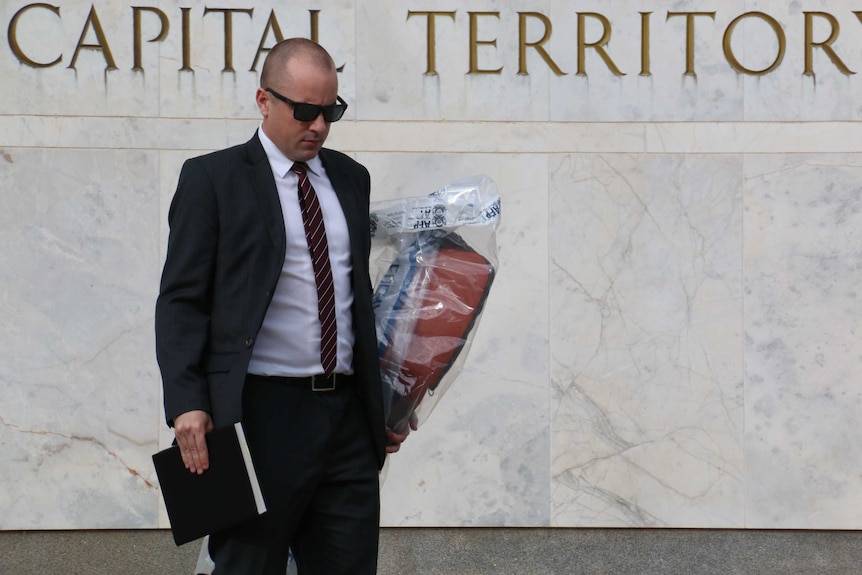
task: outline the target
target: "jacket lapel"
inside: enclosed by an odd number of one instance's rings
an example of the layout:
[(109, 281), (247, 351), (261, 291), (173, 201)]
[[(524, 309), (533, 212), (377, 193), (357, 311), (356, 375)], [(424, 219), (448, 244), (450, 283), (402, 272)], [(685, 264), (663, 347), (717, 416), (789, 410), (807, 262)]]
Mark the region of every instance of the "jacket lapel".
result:
[(283, 216), (276, 186), (266, 154), (256, 132), (254, 136), (247, 144), (247, 155), (249, 163), (250, 178), (252, 182), (254, 191), (258, 201), (263, 220), (275, 247), (282, 253), (285, 249), (286, 241)]
[(358, 244), (357, 240), (359, 236), (357, 227), (359, 223), (357, 217), (356, 193), (343, 166), (339, 165), (337, 155), (331, 154), (325, 149), (321, 149), (319, 154), (328, 178), (340, 202), (347, 223), (352, 248)]

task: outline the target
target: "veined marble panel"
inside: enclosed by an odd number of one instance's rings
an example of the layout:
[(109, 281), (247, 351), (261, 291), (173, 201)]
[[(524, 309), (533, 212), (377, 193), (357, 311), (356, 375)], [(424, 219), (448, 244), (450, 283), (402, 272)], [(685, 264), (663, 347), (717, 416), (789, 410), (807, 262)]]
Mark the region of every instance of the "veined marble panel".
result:
[[(189, 13), (191, 47), (188, 64), (183, 62), (182, 34), (178, 32), (169, 35), (160, 46), (159, 74), (162, 87), (161, 116), (208, 118), (213, 117), (260, 118), (254, 96), (267, 52), (276, 42), (276, 26), (284, 38), (312, 36), (312, 18), (317, 20), (317, 39), (330, 53), (341, 70), (339, 77), (339, 94), (350, 104), (344, 118), (353, 119), (358, 108), (355, 96), (356, 59), (355, 54), (355, 0), (327, 0), (323, 2), (303, 1), (286, 3), (272, 1), (232, 0), (219, 6), (197, 5)], [(225, 40), (225, 14), (213, 10), (224, 8), (239, 9), (230, 16), (233, 35), (229, 66)], [(180, 9), (171, 2), (169, 7), (162, 8), (179, 24), (181, 18)], [(195, 72), (180, 71), (184, 65), (190, 66)]]
[[(857, 73), (862, 68), (860, 24), (850, 0), (814, 0), (804, 3), (775, 0), (733, 0), (713, 3), (667, 0), (585, 0), (576, 4), (566, 0), (476, 1), (457, 8), (436, 0), (413, 6), (351, 0), (290, 3), (233, 0), (225, 5), (184, 7), (160, 0), (133, 6), (122, 2), (68, 2), (61, 7), (22, 0), (1, 0), (0, 21), (15, 37), (0, 49), (0, 114), (18, 114), (247, 119), (258, 117), (253, 97), (265, 54), (279, 36), (316, 36), (342, 68), (340, 92), (349, 103), (348, 120), (597, 121), (769, 121), (856, 120), (862, 117), (862, 80)], [(806, 21), (811, 25), (811, 49), (806, 48)]]
[(634, 123), (589, 123), (585, 124), (537, 122), (457, 122), (457, 130), (452, 123), (436, 122), (381, 122), (359, 122), (340, 124), (332, 130), (327, 143), (339, 149), (380, 152), (457, 153), (542, 154), (566, 151), (584, 151), (643, 152), (645, 145), (645, 125)]
[(625, 155), (567, 155), (553, 157), (550, 173), (551, 426), (551, 526), (660, 527), (740, 527), (744, 526), (743, 406), (741, 352), (742, 339), (741, 246), (741, 156)]
[[(17, 46), (37, 63), (59, 63), (42, 69), (18, 62), (9, 37), (0, 47), (0, 294), (4, 306), (0, 376), (0, 529), (166, 527), (149, 455), (172, 440), (162, 414), (151, 321), (167, 234), (167, 211), (183, 159), (248, 140), (260, 119), (253, 99), (263, 55), (253, 71), (256, 52), (275, 43), (275, 21), (284, 36), (309, 36), (315, 18), (320, 41), (341, 66), (340, 93), (350, 104), (345, 121), (334, 126), (328, 144), (358, 158), (371, 170), (374, 200), (427, 193), (460, 177), (482, 173), (496, 179), (503, 197), (499, 274), (461, 376), (418, 432), (391, 458), (383, 491), (383, 523), (401, 526), (637, 526), (860, 529), (862, 454), (855, 446), (862, 395), (855, 380), (862, 369), (858, 343), (862, 185), (862, 129), (862, 52), (862, 25), (850, 0), (583, 1), (548, 0), (393, 3), (351, 0), (287, 3), (240, 0), (187, 7), (163, 0), (141, 3), (141, 70), (133, 70), (133, 7), (125, 2), (65, 2), (57, 8), (24, 0), (0, 0), (0, 21), (8, 37), (13, 14), (29, 4), (17, 24)], [(97, 42), (95, 28), (84, 26), (95, 9), (117, 68), (106, 71), (106, 51), (83, 47), (72, 70), (75, 44)], [(757, 77), (733, 70), (723, 47), (725, 30), (744, 13), (727, 47), (748, 69), (766, 69), (787, 48), (775, 70)], [(578, 17), (590, 44), (607, 32), (606, 58), (587, 47), (578, 75)], [(435, 12), (435, 74), (428, 74), (428, 12)], [(804, 75), (806, 17), (812, 27), (811, 75)], [(649, 75), (644, 75), (643, 31), (649, 21)], [(686, 12), (694, 12), (692, 44), (687, 44)], [(469, 73), (473, 32), (479, 73)], [(526, 70), (519, 74), (521, 31)], [(695, 74), (685, 74), (690, 46)]]
[(859, 302), (859, 287), (862, 281), (862, 158), (858, 155), (780, 155), (745, 158), (745, 292), (746, 456), (747, 526), (755, 528), (806, 528), (859, 529), (862, 525), (859, 503), (862, 498), (862, 449), (857, 442), (862, 405), (860, 337), (862, 330), (862, 307)]
[[(774, 123), (770, 122), (559, 123), (555, 122), (459, 122), (456, 129), (452, 124), (433, 122), (361, 122), (344, 120), (333, 126), (326, 145), (340, 150), (373, 152), (542, 154), (557, 153), (662, 153), (688, 154), (839, 153), (862, 149), (862, 130), (853, 122)], [(196, 150), (209, 151), (245, 142), (259, 126), (259, 119), (229, 120), (225, 119), (117, 118), (0, 115), (0, 147), (171, 150)]]
[[(502, 0), (487, 0), (460, 7), (433, 2), (414, 6), (376, 2), (357, 3), (357, 60), (360, 64), (356, 79), (357, 98), (360, 108), (358, 118), (372, 120), (547, 120), (549, 116), (548, 69), (537, 66), (528, 74), (518, 74), (518, 11), (547, 13), (548, 0), (522, 0), (515, 4)], [(471, 27), (475, 30), (475, 55), (471, 57)], [(529, 30), (541, 36), (541, 32), (530, 25)], [(433, 22), (434, 31), (429, 33), (429, 19)], [(426, 12), (444, 12), (433, 17)], [(476, 73), (471, 73), (471, 58)]]
[(413, 432), (398, 454), (391, 456), (383, 488), (382, 521), (387, 526), (487, 526), (496, 525), (529, 526), (548, 525), (548, 421), (547, 176), (547, 156), (535, 155), (429, 154), (360, 154), (356, 157), (371, 171), (373, 200), (424, 195), (461, 178), (481, 174), (496, 180), (501, 196), (502, 221), (497, 233), (500, 266), (462, 373), (417, 432)]
[(649, 153), (666, 153), (687, 154), (698, 153), (721, 154), (754, 154), (815, 152), (820, 153), (854, 152), (862, 148), (862, 132), (857, 124), (852, 122), (808, 122), (788, 123), (766, 122), (688, 122), (684, 123), (645, 123), (645, 141), (644, 150)]
[(29, 115), (19, 116), (0, 116), (0, 146), (46, 148), (169, 150), (202, 149), (212, 150), (230, 146), (249, 139), (260, 122), (260, 118), (244, 120), (212, 119), (201, 120), (195, 119), (139, 118), (127, 117), (113, 118), (73, 116), (69, 117)]
[[(745, 11), (743, 0), (724, 1), (710, 7), (702, 3), (682, 3), (671, 0), (659, 0), (647, 3), (637, 0), (625, 0), (611, 3), (600, 0), (588, 0), (574, 4), (564, 0), (551, 0), (551, 15), (556, 32), (548, 45), (564, 75), (553, 74), (551, 78), (551, 120), (558, 121), (717, 120), (727, 121), (742, 119), (744, 93), (739, 78), (726, 63), (721, 50), (723, 28), (729, 19)], [(717, 12), (714, 19), (709, 16), (693, 16), (692, 74), (687, 74), (687, 17), (667, 14), (686, 11), (695, 12)], [(584, 44), (596, 44), (606, 33), (607, 42), (602, 49), (606, 58), (596, 49), (586, 47), (580, 67), (578, 43), (579, 19), (583, 20)], [(648, 13), (648, 32), (643, 24), (642, 13)]]
[[(4, 41), (0, 50), (0, 75), (3, 79), (0, 90), (0, 114), (93, 115), (120, 116), (154, 116), (159, 114), (160, 85), (155, 60), (148, 58), (144, 61), (152, 66), (152, 75), (133, 71), (132, 40), (132, 10), (126, 2), (99, 2), (95, 9), (108, 50), (81, 47), (76, 56), (76, 47), (80, 40), (83, 45), (102, 45), (92, 23), (88, 24), (92, 2), (64, 2), (61, 7), (51, 3), (35, 3), (22, 0), (1, 0), (0, 9), (6, 41), (13, 18), (21, 9), (30, 6), (17, 19), (14, 34), (20, 51), (38, 66), (22, 64), (11, 50), (11, 42)], [(154, 32), (148, 22), (141, 28), (146, 38)], [(117, 68), (109, 70), (109, 61)]]
[[(439, 153), (474, 152), (502, 153), (595, 152), (644, 152), (646, 124), (637, 123), (555, 123), (459, 122), (455, 130), (451, 124), (432, 122), (362, 122), (343, 120), (332, 127), (326, 146), (346, 151)], [(0, 147), (41, 147), (115, 149), (119, 148), (169, 150), (212, 150), (231, 146), (248, 140), (260, 124), (260, 118), (238, 120), (212, 119), (56, 117), (50, 116), (0, 116)], [(846, 123), (843, 130), (834, 132), (849, 149), (853, 146), (854, 125)], [(672, 145), (697, 130), (697, 126), (667, 133), (667, 140)]]
[(4, 456), (0, 474), (0, 529), (104, 527), (150, 527), (156, 524), (157, 494), (150, 456), (156, 450), (158, 379), (153, 353), (152, 316), (158, 278), (157, 200), (157, 154), (149, 152), (5, 149), (0, 154), (0, 280), (4, 310), (0, 341), (5, 355), (0, 367), (0, 451)]
[[(861, 67), (859, 21), (853, 11), (859, 8), (849, 1), (817, 0), (802, 3), (779, 0), (737, 0), (718, 2), (678, 2), (673, 0), (605, 2), (601, 0), (580, 1), (576, 7), (564, 0), (552, 0), (550, 16), (556, 30), (548, 46), (563, 74), (552, 73), (550, 83), (551, 121), (740, 121), (804, 121), (860, 119), (862, 110), (857, 103), (862, 95), (862, 82), (856, 74)], [(604, 57), (596, 48), (586, 48), (579, 66), (578, 19), (585, 21), (583, 43), (596, 44), (605, 36)], [(810, 21), (812, 48), (806, 49), (806, 21)], [(810, 50), (810, 65), (805, 66)]]
[[(862, 71), (862, 53), (860, 47), (862, 28), (854, 12), (860, 7), (852, 1), (813, 0), (802, 2), (786, 2), (779, 0), (746, 0), (746, 12), (758, 11), (772, 16), (781, 26), (785, 45), (784, 57), (779, 62), (780, 36), (763, 19), (749, 18), (740, 24), (733, 38), (739, 57), (751, 61), (747, 68), (758, 70), (767, 69), (774, 61), (778, 66), (774, 72), (761, 76), (744, 75), (741, 79), (745, 95), (744, 120), (765, 121), (830, 121), (862, 118), (862, 81), (857, 73)], [(807, 18), (811, 25), (810, 74), (805, 74), (807, 53), (805, 42)]]
[[(233, 0), (225, 5), (180, 7), (174, 2), (67, 2), (56, 10), (47, 5), (17, 0), (4, 0), (0, 5), (5, 30), (22, 8), (14, 27), (17, 50), (34, 64), (21, 63), (9, 44), (0, 51), (0, 72), (6, 80), (0, 88), (1, 113), (27, 113), (114, 116), (144, 116), (214, 118), (254, 118), (258, 116), (254, 94), (267, 50), (277, 41), (277, 31), (284, 37), (312, 37), (312, 19), (316, 19), (317, 40), (328, 49), (341, 69), (341, 95), (353, 104), (356, 62), (354, 55), (354, 0), (327, 0), (322, 7), (317, 2), (292, 2), (289, 7), (277, 2)], [(140, 33), (135, 32), (135, 7), (142, 9), (138, 13)], [(345, 115), (349, 120), (355, 112), (355, 106)], [(140, 46), (136, 61), (135, 37)], [(79, 42), (82, 46), (71, 68)]]

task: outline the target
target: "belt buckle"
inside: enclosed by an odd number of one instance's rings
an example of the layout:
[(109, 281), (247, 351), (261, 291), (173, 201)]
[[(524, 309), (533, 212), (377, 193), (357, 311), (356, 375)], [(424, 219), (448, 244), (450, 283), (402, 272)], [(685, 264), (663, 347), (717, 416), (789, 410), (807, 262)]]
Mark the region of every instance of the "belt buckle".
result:
[[(315, 375), (311, 376), (311, 387), (312, 391), (319, 392), (334, 391), (336, 388), (336, 378), (337, 374), (333, 373), (331, 376), (331, 380), (327, 381), (327, 376), (324, 375), (322, 376)], [(322, 380), (324, 383), (328, 383), (328, 387), (317, 386), (318, 379)]]

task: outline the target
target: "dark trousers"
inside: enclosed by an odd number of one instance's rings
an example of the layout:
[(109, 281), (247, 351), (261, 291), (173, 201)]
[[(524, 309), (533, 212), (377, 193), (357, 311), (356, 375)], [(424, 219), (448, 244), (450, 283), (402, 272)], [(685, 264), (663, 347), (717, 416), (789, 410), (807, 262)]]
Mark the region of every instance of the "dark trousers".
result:
[(305, 386), (249, 376), (246, 382), (243, 401), (243, 424), (268, 511), (252, 523), (210, 537), (210, 553), (216, 565), (214, 575), (284, 575), (289, 548), (293, 550), (300, 575), (374, 575), (376, 571), (379, 523), (379, 492), (377, 464), (369, 427), (353, 381), (347, 377), (334, 391), (316, 392)]

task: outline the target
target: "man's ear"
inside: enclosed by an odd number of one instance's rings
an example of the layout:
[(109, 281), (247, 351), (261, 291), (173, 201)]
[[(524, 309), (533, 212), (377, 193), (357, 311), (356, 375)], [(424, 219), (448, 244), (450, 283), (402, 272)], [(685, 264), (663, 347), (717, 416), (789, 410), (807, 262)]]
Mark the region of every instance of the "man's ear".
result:
[(265, 119), (269, 114), (269, 106), (271, 101), (267, 92), (261, 88), (258, 88), (256, 92), (256, 102), (258, 107), (261, 114)]

